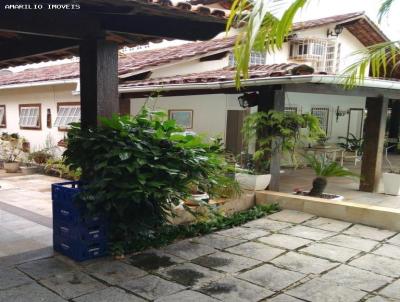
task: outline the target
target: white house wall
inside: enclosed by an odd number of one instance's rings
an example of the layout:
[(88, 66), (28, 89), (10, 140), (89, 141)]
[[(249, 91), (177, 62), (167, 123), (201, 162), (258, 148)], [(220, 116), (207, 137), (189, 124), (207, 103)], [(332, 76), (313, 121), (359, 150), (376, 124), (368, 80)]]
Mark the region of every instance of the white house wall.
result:
[(237, 97), (221, 94), (211, 94), (209, 95), (187, 96), (165, 97), (161, 97), (157, 99), (150, 100), (142, 98), (131, 100), (131, 112), (134, 116), (138, 113), (144, 104), (151, 108), (166, 110), (193, 110), (193, 131), (200, 134), (204, 134), (210, 137), (221, 136), (225, 141), (227, 114), (227, 110), (241, 110), (237, 101)]
[[(285, 106), (297, 106), (302, 113), (310, 113), (313, 107), (325, 107), (329, 108), (328, 134), (327, 134), (331, 142), (338, 142), (338, 136), (346, 136), (348, 127), (349, 115), (346, 113), (350, 108), (365, 109), (365, 97), (347, 96), (328, 95), (304, 93), (287, 93), (286, 96)], [(339, 105), (339, 110), (345, 115), (336, 118), (336, 112)], [(358, 128), (355, 120), (352, 120), (351, 129), (355, 129)]]
[[(54, 144), (55, 144), (65, 136), (66, 132), (59, 131), (57, 127), (47, 128), (47, 109), (51, 109), (52, 122), (54, 122), (57, 116), (57, 102), (79, 102), (80, 100), (79, 96), (73, 96), (72, 93), (76, 85), (72, 84), (64, 84), (66, 85), (48, 86), (0, 90), (0, 105), (6, 105), (6, 110), (7, 128), (0, 128), (0, 132), (17, 133), (28, 140), (31, 144), (31, 150), (37, 150), (42, 149), (45, 145), (47, 139), (50, 138)], [(19, 104), (37, 104), (41, 103), (41, 120), (42, 130), (30, 130), (20, 129), (19, 124)]]
[[(179, 109), (184, 110), (193, 110), (193, 131), (209, 136), (207, 137), (220, 136), (225, 140), (226, 130), (227, 110), (243, 110), (239, 105), (237, 99), (239, 95), (233, 94), (226, 95), (220, 94), (212, 94), (208, 95), (185, 96), (167, 97), (160, 97), (156, 99), (150, 100), (142, 98), (131, 100), (131, 114), (136, 115), (145, 103), (149, 108), (161, 109), (166, 111)], [(336, 112), (338, 105), (341, 112), (347, 112), (350, 108), (365, 109), (365, 98), (361, 97), (328, 95), (301, 93), (286, 93), (285, 106), (295, 106), (299, 109), (298, 113), (309, 113), (313, 107), (325, 107), (329, 108), (329, 118), (328, 135), (332, 143), (338, 141), (337, 136), (346, 136), (347, 132), (349, 114), (345, 113), (336, 120)], [(357, 128), (354, 121), (351, 128)]]

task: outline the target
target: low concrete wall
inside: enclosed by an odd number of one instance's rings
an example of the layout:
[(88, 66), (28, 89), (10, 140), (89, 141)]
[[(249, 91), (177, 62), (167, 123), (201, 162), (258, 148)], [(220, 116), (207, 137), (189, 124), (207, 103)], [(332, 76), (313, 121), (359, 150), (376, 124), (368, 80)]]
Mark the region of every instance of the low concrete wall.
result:
[(369, 206), (357, 203), (344, 201), (331, 201), (324, 199), (270, 191), (260, 191), (256, 193), (256, 204), (278, 204), (283, 209), (288, 209), (300, 211), (328, 218), (337, 219), (354, 223), (358, 223), (370, 226), (382, 228), (395, 231), (400, 231), (400, 210), (387, 208), (378, 206)]

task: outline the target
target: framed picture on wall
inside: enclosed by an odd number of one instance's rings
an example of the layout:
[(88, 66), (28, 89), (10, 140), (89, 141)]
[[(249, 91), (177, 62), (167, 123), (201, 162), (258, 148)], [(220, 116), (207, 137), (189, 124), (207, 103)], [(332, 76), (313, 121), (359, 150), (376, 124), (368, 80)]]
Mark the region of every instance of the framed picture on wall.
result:
[(169, 110), (168, 113), (169, 119), (172, 119), (176, 121), (178, 125), (179, 125), (185, 128), (186, 129), (192, 129), (193, 127), (193, 110)]

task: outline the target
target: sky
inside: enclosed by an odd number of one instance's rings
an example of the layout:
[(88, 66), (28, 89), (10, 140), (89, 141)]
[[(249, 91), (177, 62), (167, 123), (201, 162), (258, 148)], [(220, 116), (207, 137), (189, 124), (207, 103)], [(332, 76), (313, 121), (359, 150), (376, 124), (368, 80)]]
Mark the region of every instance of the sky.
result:
[[(305, 20), (321, 18), (338, 14), (341, 14), (353, 12), (364, 11), (374, 22), (378, 23), (377, 14), (382, 1), (383, 0), (310, 0), (310, 1), (306, 8), (301, 11), (296, 17), (296, 21), (303, 21)], [(388, 37), (393, 40), (400, 40), (400, 20), (398, 12), (400, 12), (400, 0), (394, 1), (391, 12), (388, 16), (384, 18), (379, 26)]]

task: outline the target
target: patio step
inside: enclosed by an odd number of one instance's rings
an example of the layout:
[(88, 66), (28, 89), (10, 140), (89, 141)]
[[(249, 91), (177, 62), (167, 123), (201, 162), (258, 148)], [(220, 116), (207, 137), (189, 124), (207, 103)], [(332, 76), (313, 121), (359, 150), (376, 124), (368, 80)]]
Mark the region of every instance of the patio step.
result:
[(288, 209), (295, 210), (316, 215), (323, 217), (341, 220), (353, 223), (358, 223), (366, 225), (395, 231), (400, 232), (400, 209), (389, 208), (378, 206), (371, 206), (359, 203), (346, 201), (330, 201), (325, 199), (305, 196), (293, 195), (293, 194), (270, 191), (256, 191), (256, 204), (279, 204), (282, 209)]

